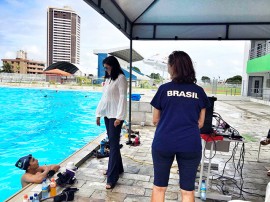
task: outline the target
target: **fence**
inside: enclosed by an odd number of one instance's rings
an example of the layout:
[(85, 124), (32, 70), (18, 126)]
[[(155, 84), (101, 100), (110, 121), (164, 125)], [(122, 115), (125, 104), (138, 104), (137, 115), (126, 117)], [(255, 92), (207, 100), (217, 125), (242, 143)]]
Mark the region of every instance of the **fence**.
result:
[(218, 94), (223, 94), (228, 96), (232, 96), (241, 95), (241, 84), (237, 83), (229, 83), (231, 84), (224, 83), (220, 83), (216, 80), (213, 80), (212, 83), (206, 83), (201, 85), (204, 89), (206, 92), (206, 93), (215, 95)]
[(0, 73), (0, 82), (5, 82), (10, 83), (14, 82), (18, 83), (25, 82), (45, 82), (46, 80), (46, 75), (42, 74), (27, 74), (9, 73)]

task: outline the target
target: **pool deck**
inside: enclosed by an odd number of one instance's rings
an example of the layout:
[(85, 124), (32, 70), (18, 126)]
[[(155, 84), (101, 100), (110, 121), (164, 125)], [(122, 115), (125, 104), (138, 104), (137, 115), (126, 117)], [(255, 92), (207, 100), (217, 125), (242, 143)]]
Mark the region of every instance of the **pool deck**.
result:
[[(121, 202), (150, 201), (151, 193), (153, 184), (153, 172), (151, 150), (151, 145), (154, 134), (155, 128), (150, 126), (140, 127), (142, 126), (135, 126), (131, 129), (140, 131), (142, 145), (135, 147), (125, 145), (126, 138), (122, 137), (123, 148), (121, 150), (125, 171), (121, 176), (115, 188), (111, 190), (105, 190), (106, 181), (106, 177), (102, 174), (108, 163), (108, 158), (97, 159), (92, 157), (88, 154), (99, 144), (100, 140), (104, 138), (104, 134), (74, 154), (71, 158), (65, 161), (60, 165), (65, 165), (68, 161), (83, 162), (76, 174), (78, 181), (75, 185), (79, 190), (75, 195), (75, 201), (82, 202), (94, 201), (92, 202), (114, 201)], [(244, 186), (244, 190), (253, 193), (261, 195), (265, 195), (266, 186), (270, 179), (267, 175), (267, 171), (265, 167), (270, 167), (270, 154), (269, 156), (270, 145), (261, 147), (260, 162), (257, 162), (257, 157), (260, 138), (265, 138), (270, 126), (270, 107), (249, 101), (240, 100), (229, 101), (231, 100), (220, 101), (215, 102), (215, 112), (218, 112), (228, 123), (239, 131), (241, 135), (246, 136), (245, 151), (245, 161), (243, 169)], [(179, 190), (178, 181), (177, 167), (174, 161), (170, 176), (169, 185), (166, 194), (166, 202), (180, 201), (181, 197)], [(233, 146), (231, 142), (230, 148), (230, 152), (217, 152), (212, 162), (218, 164), (218, 171), (212, 172), (215, 174), (221, 174), (225, 163), (230, 157)], [(31, 185), (7, 201), (22, 201), (22, 195), (32, 190), (37, 186)], [(231, 185), (225, 186), (225, 188), (234, 199), (238, 199), (239, 194), (239, 190)], [(255, 196), (243, 193), (245, 200), (250, 201), (263, 202), (265, 197)], [(234, 166), (230, 160), (225, 170), (225, 176), (233, 177), (234, 171)], [(209, 190), (217, 192), (219, 188), (214, 184), (218, 181), (214, 181), (210, 186)], [(239, 157), (240, 147), (235, 157)], [(210, 202), (215, 200), (206, 200)], [(200, 199), (195, 200), (200, 202)], [(206, 155), (209, 155), (207, 151)]]

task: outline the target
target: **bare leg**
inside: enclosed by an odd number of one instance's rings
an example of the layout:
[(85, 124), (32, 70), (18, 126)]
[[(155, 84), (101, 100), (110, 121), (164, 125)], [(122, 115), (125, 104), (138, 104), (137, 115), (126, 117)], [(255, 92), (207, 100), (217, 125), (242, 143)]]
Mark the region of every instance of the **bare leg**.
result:
[(195, 200), (195, 198), (194, 191), (191, 191), (181, 190), (182, 200), (182, 202), (194, 202)]
[(153, 188), (152, 193), (151, 202), (164, 202), (165, 198), (165, 194), (167, 187), (159, 187), (154, 185)]

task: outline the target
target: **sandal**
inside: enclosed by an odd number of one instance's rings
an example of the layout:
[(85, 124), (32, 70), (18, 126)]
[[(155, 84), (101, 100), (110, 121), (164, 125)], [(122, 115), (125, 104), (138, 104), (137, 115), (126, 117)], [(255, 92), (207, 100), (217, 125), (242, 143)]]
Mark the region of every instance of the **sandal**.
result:
[(107, 190), (112, 189), (114, 188), (116, 184), (108, 183), (107, 182), (106, 187)]
[(270, 169), (267, 173), (268, 176), (270, 176)]
[(266, 138), (266, 139), (260, 141), (261, 146), (262, 145), (266, 145), (270, 144), (270, 138)]

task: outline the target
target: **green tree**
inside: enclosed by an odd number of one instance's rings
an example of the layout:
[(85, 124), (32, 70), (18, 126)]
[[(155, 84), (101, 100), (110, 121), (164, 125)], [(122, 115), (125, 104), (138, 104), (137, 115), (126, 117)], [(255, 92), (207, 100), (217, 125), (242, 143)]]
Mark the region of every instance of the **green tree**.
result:
[(11, 64), (6, 62), (7, 63), (4, 63), (2, 67), (2, 71), (0, 72), (10, 73), (14, 73), (13, 69), (12, 68)]
[(137, 67), (132, 67), (132, 69), (140, 73), (141, 73), (140, 69)]
[(210, 78), (206, 76), (202, 76), (201, 81), (204, 83), (210, 83)]
[(159, 73), (151, 73), (149, 77), (153, 79), (159, 80), (163, 79), (162, 78)]
[(227, 79), (226, 82), (227, 83), (241, 83), (242, 81), (242, 76), (238, 75), (232, 77)]

